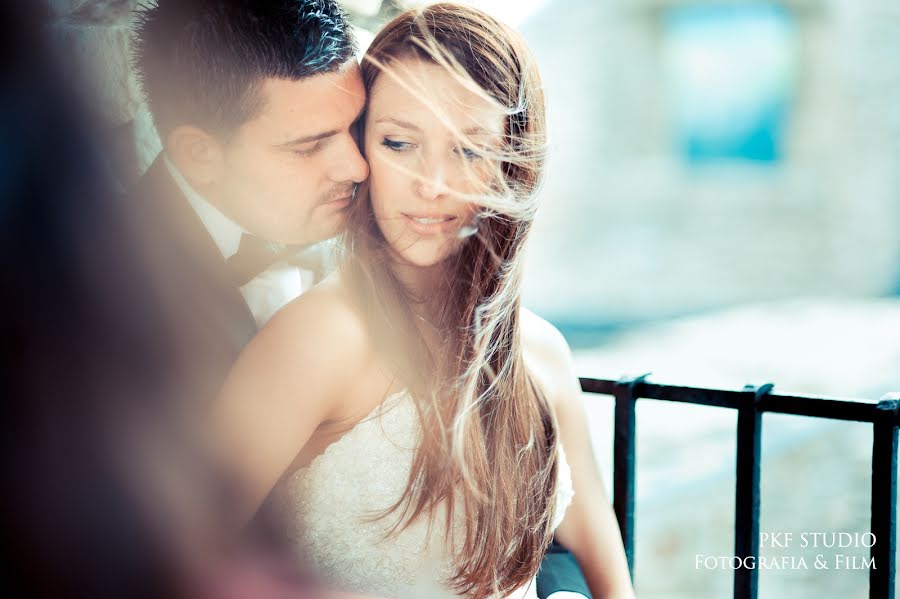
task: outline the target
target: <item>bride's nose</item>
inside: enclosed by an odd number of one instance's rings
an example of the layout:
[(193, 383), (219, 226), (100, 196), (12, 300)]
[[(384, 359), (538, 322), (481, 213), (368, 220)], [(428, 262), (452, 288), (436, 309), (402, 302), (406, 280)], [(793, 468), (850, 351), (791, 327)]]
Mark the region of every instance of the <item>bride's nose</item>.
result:
[(447, 166), (443, 160), (438, 160), (435, 159), (426, 161), (415, 182), (418, 194), (422, 199), (429, 200), (438, 198), (448, 193), (447, 178)]

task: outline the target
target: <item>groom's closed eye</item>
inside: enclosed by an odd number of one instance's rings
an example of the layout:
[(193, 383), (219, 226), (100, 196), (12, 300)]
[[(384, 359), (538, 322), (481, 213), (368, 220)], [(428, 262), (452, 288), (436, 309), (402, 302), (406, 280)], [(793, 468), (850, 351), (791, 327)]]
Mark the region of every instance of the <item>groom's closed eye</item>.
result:
[(292, 153), (299, 157), (308, 157), (313, 155), (317, 153), (321, 150), (323, 145), (322, 141), (318, 141), (313, 144), (307, 146), (303, 146), (296, 148), (291, 149)]
[(332, 141), (336, 138), (336, 134), (334, 134), (312, 141), (307, 141), (300, 143), (294, 142), (282, 145), (282, 148), (286, 149), (297, 157), (303, 158), (312, 156), (327, 148)]
[(313, 155), (326, 146), (330, 139), (334, 138), (339, 132), (335, 130), (331, 130), (316, 134), (293, 139), (285, 143), (277, 144), (277, 148), (288, 150), (298, 156), (304, 157)]
[[(285, 149), (293, 153), (295, 156), (303, 158), (312, 156), (325, 148), (336, 137), (343, 132), (337, 129), (333, 129), (320, 133), (299, 137), (275, 146), (280, 149)], [(346, 130), (350, 134), (354, 141), (358, 141), (358, 131), (357, 127), (364, 115), (364, 110), (361, 109)]]
[(303, 158), (312, 156), (318, 153), (326, 147), (329, 139), (325, 139), (302, 143), (294, 143), (280, 144), (275, 146), (275, 150), (287, 152), (295, 157)]

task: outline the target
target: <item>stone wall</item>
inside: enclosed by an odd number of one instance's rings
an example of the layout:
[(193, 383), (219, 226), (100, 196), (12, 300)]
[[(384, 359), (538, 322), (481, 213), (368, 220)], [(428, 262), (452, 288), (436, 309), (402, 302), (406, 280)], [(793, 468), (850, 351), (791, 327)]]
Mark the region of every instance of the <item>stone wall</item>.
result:
[(561, 322), (623, 322), (663, 317), (757, 300), (773, 300), (801, 296), (872, 296), (891, 292), (900, 277), (900, 68), (900, 5), (894, 0), (792, 0), (782, 2), (797, 23), (798, 57), (795, 103), (788, 129), (785, 158), (775, 169), (736, 165), (725, 168), (692, 169), (681, 162), (674, 147), (660, 36), (665, 9), (694, 0), (611, 0), (593, 3), (554, 0), (522, 27), (539, 58), (547, 87), (552, 155), (531, 252), (525, 299), (537, 310)]
[(139, 0), (47, 0), (50, 18), (48, 26), (51, 37), (59, 46), (64, 70), (75, 84), (83, 89), (94, 116), (101, 129), (98, 134), (111, 148), (109, 156), (116, 172), (124, 184), (136, 178), (159, 151), (160, 145), (145, 105), (135, 76), (130, 66), (130, 29)]

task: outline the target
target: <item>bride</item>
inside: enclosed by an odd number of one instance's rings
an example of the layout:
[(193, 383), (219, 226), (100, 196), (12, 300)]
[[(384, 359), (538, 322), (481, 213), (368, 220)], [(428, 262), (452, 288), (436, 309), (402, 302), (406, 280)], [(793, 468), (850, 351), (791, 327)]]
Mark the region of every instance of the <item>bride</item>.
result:
[(565, 340), (551, 325), (521, 307), (522, 254), (534, 216), (545, 151), (545, 118), (541, 85), (533, 58), (517, 33), (478, 10), (454, 4), (439, 4), (402, 13), (378, 34), (361, 62), (368, 98), (361, 141), (371, 175), (350, 206), (343, 254), (337, 273), (278, 313), (243, 352), (225, 385), (213, 420), (223, 448), (241, 483), (244, 515), (248, 519), (269, 494), (292, 543), (318, 573), (339, 588), (392, 597), (536, 597), (533, 579), (552, 535), (573, 552), (595, 597), (633, 597), (619, 531), (594, 462), (579, 389)]

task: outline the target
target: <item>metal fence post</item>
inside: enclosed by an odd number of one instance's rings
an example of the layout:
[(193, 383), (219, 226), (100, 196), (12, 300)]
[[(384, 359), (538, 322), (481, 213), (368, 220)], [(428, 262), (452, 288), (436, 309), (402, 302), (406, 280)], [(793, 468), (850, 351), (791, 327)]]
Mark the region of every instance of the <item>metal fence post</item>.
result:
[[(747, 557), (758, 559), (759, 545), (760, 470), (762, 421), (759, 404), (773, 387), (771, 383), (757, 388), (748, 385), (744, 390), (751, 396), (738, 409), (736, 460), (735, 520), (735, 556), (743, 561)], [(758, 592), (758, 571), (757, 567), (745, 568), (742, 563), (734, 572), (734, 599), (756, 599)]]
[(635, 378), (619, 380), (615, 388), (615, 412), (613, 494), (614, 498), (614, 508), (623, 539), (623, 544), (632, 580), (634, 579), (634, 512), (635, 490), (636, 416), (636, 388), (649, 374), (645, 374)]
[[(864, 401), (812, 396), (772, 394), (772, 383), (758, 387), (749, 386), (737, 391), (647, 383), (644, 376), (619, 380), (580, 378), (583, 392), (613, 396), (615, 401), (614, 470), (614, 505), (632, 578), (634, 579), (636, 428), (636, 400), (640, 398), (732, 409), (738, 411), (737, 430), (735, 508), (735, 557), (759, 559), (760, 474), (762, 413), (768, 412), (851, 422), (864, 422), (873, 424), (871, 519), (871, 529), (876, 541), (871, 549), (870, 599), (895, 599), (898, 432), (900, 425), (900, 394), (890, 394), (877, 404)], [(735, 599), (756, 599), (758, 592), (758, 568), (735, 568), (734, 595)]]
[(872, 547), (870, 556), (874, 560), (870, 570), (870, 591), (869, 595), (871, 599), (893, 599), (895, 595), (896, 515), (897, 487), (897, 461), (898, 439), (897, 416), (900, 411), (900, 400), (883, 400), (877, 406), (878, 411), (873, 427), (872, 482), (871, 509), (871, 530), (875, 537), (875, 543)]

